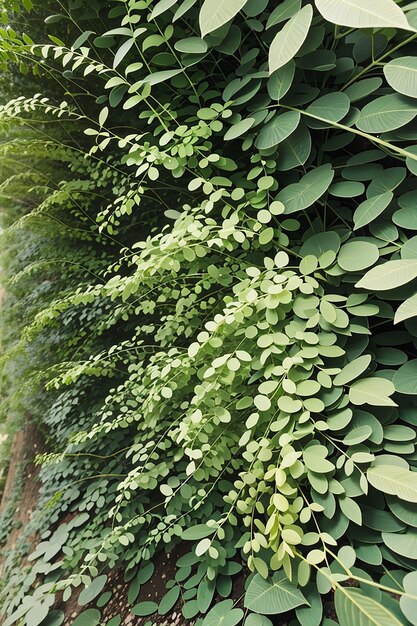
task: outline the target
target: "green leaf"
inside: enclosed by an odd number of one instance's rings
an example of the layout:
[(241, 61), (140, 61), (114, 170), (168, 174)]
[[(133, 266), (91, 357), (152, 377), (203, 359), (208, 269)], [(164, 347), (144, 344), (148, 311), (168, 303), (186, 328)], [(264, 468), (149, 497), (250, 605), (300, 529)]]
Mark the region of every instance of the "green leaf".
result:
[(275, 574), (271, 579), (266, 580), (257, 573), (252, 579), (246, 592), (244, 600), (244, 606), (254, 612), (269, 615), (284, 613), (303, 604), (307, 604), (307, 601), (299, 589), (289, 581), (283, 572)]
[(346, 365), (339, 374), (337, 374), (333, 381), (335, 385), (345, 385), (350, 382), (364, 373), (369, 366), (371, 362), (372, 358), (370, 355), (364, 355), (359, 357)]
[(385, 465), (381, 464), (369, 468), (367, 472), (367, 479), (372, 486), (386, 494), (394, 495), (403, 500), (410, 502), (417, 503), (417, 473), (402, 467), (391, 465)]
[(61, 625), (64, 621), (65, 617), (64, 612), (60, 610), (50, 610), (46, 618), (42, 623), (42, 626), (61, 626)]
[(395, 372), (392, 380), (395, 387), (398, 392), (403, 394), (410, 395), (417, 395), (417, 359), (409, 361), (405, 363)]
[(383, 71), (388, 84), (397, 92), (410, 97), (417, 98), (417, 57), (407, 56), (391, 60), (390, 62), (385, 65)]
[(325, 253), (329, 251), (338, 252), (340, 248), (340, 237), (335, 231), (327, 231), (325, 232), (318, 233), (310, 237), (305, 241), (300, 250), (300, 256), (313, 255), (318, 258)]
[(311, 471), (318, 473), (327, 473), (334, 470), (335, 466), (329, 461), (326, 458), (328, 454), (328, 451), (326, 447), (322, 445), (311, 445), (303, 451), (303, 460), (307, 468)]
[(143, 80), (144, 83), (148, 83), (152, 86), (171, 79), (179, 74), (184, 70), (181, 69), (177, 69), (173, 70), (166, 70), (155, 72), (145, 77)]
[(352, 403), (359, 406), (364, 404), (368, 404), (374, 406), (396, 406), (395, 402), (390, 397), (395, 391), (395, 387), (389, 380), (375, 377), (362, 379), (352, 384), (349, 390), (349, 398)]
[(400, 606), (403, 613), (410, 623), (416, 626), (417, 624), (417, 595), (416, 591), (417, 587), (417, 571), (407, 573), (403, 580), (403, 585), (404, 591), (412, 597), (405, 595), (401, 595), (400, 600)]
[(345, 91), (346, 94), (349, 98), (351, 103), (356, 102), (368, 96), (375, 91), (380, 87), (382, 83), (382, 79), (378, 77), (368, 78), (354, 83), (348, 87)]
[(282, 2), (280, 2), (278, 6), (274, 8), (272, 12), (269, 16), (267, 23), (266, 28), (267, 29), (292, 17), (301, 9), (301, 0), (285, 0)]
[(334, 177), (334, 172), (329, 164), (325, 164), (314, 169), (309, 172), (297, 183), (292, 184), (286, 187), (277, 195), (277, 199), (285, 205), (285, 213), (288, 214), (302, 210), (307, 208), (314, 204), (328, 189)]
[(365, 188), (364, 184), (360, 182), (350, 181), (340, 181), (332, 184), (329, 189), (329, 193), (335, 197), (350, 198), (355, 197), (361, 195), (365, 192)]
[(417, 114), (417, 103), (410, 99), (398, 94), (389, 94), (373, 100), (362, 109), (356, 123), (357, 128), (362, 131), (369, 133), (380, 133), (394, 130), (403, 126), (413, 120)]
[(415, 237), (412, 237), (404, 243), (401, 249), (401, 258), (406, 259), (417, 259), (417, 236), (413, 236)]
[(233, 600), (224, 600), (213, 607), (206, 616), (203, 621), (201, 626), (236, 626), (242, 619), (244, 615), (242, 609), (233, 609)]
[(297, 127), (300, 121), (300, 114), (297, 112), (290, 111), (279, 115), (275, 116), (272, 121), (265, 126), (259, 134), (256, 140), (255, 144), (258, 149), (268, 149), (277, 145), (291, 135)]
[(176, 50), (183, 53), (192, 54), (202, 54), (206, 52), (208, 48), (207, 42), (202, 39), (198, 37), (190, 37), (177, 41), (174, 46)]
[(197, 540), (202, 539), (211, 535), (215, 532), (213, 528), (209, 528), (206, 524), (198, 524), (184, 530), (181, 536), (182, 540)]
[(288, 91), (292, 84), (295, 72), (295, 64), (293, 60), (291, 60), (273, 73), (268, 80), (267, 85), (268, 92), (271, 99), (279, 102)]
[(151, 13), (150, 18), (150, 19), (154, 19), (168, 10), (178, 2), (178, 0), (159, 0), (154, 7)]
[(315, 0), (316, 7), (325, 19), (330, 22), (335, 24), (352, 28), (369, 28), (386, 27), (399, 28), (407, 30), (413, 30), (408, 23), (406, 16), (394, 0), (367, 0), (366, 5), (360, 0)]
[(352, 240), (342, 246), (337, 259), (339, 266), (346, 271), (353, 272), (362, 270), (376, 263), (379, 258), (379, 250), (376, 245), (365, 241), (358, 241)]
[(252, 127), (255, 122), (254, 118), (249, 117), (238, 122), (229, 128), (227, 132), (225, 133), (224, 138), (226, 141), (235, 139), (246, 133)]
[(397, 519), (406, 524), (413, 527), (417, 527), (417, 508), (414, 503), (411, 502), (399, 501), (398, 497), (393, 495), (387, 497), (387, 502), (391, 512), (395, 515)]
[(125, 41), (116, 52), (113, 62), (113, 69), (116, 69), (120, 64), (133, 46), (134, 44), (134, 40), (133, 38)]
[[(332, 92), (321, 97), (316, 100), (307, 107), (306, 112), (325, 119), (329, 121), (329, 123), (334, 122), (338, 122), (345, 117), (349, 110), (350, 106), (350, 101), (346, 94), (341, 92)], [(317, 125), (313, 120), (309, 120), (307, 124), (314, 127)], [(318, 124), (322, 127), (322, 121)]]
[(369, 438), (372, 434), (372, 427), (368, 425), (364, 425), (353, 429), (344, 437), (343, 441), (344, 445), (351, 446), (357, 445), (357, 444), (361, 443)]
[(365, 275), (355, 286), (372, 291), (381, 291), (394, 289), (408, 283), (417, 277), (417, 259), (404, 259), (400, 260), (388, 261), (368, 271)]
[(160, 615), (164, 615), (168, 613), (175, 605), (180, 595), (181, 589), (179, 585), (176, 585), (170, 589), (162, 598), (159, 603), (158, 612)]
[(271, 74), (287, 63), (294, 57), (301, 47), (305, 40), (309, 31), (313, 15), (313, 11), (311, 5), (309, 4), (296, 13), (284, 26), (276, 35), (271, 44), (269, 51), (269, 73)]
[(139, 568), (139, 570), (136, 576), (136, 580), (139, 586), (140, 585), (145, 584), (152, 576), (154, 572), (154, 565), (151, 561), (144, 566)]
[(219, 28), (234, 18), (245, 5), (248, 0), (204, 0), (199, 16), (200, 29), (203, 37)]
[(158, 606), (155, 602), (149, 601), (145, 601), (137, 604), (130, 609), (132, 613), (137, 616), (148, 616), (154, 614), (158, 610)]
[(88, 39), (92, 34), (95, 34), (94, 31), (84, 31), (75, 41), (71, 47), (75, 50), (81, 47)]
[(38, 626), (46, 618), (48, 614), (50, 609), (50, 605), (46, 602), (38, 602), (32, 606), (26, 615), (26, 624), (33, 626)]
[(303, 591), (309, 604), (309, 606), (296, 607), (296, 615), (301, 626), (319, 626), (322, 624), (323, 612), (323, 604), (319, 593), (315, 584), (310, 583)]
[(342, 497), (339, 501), (339, 505), (342, 512), (348, 519), (358, 525), (362, 525), (362, 515), (361, 510), (359, 506), (355, 501), (355, 500), (349, 497)]
[(312, 144), (310, 132), (306, 126), (302, 122), (290, 137), (290, 138), (284, 141), (280, 145), (277, 167), (279, 171), (287, 171), (305, 164), (311, 153)]
[(403, 626), (399, 620), (384, 606), (380, 604), (369, 595), (365, 595), (360, 591), (356, 589), (338, 588), (335, 593), (335, 607), (340, 626)]
[(377, 218), (389, 205), (393, 198), (393, 193), (389, 191), (372, 197), (359, 204), (353, 216), (354, 226), (354, 231), (368, 224)]
[(395, 553), (413, 560), (417, 559), (417, 530), (413, 529), (409, 529), (404, 533), (383, 533), (381, 535), (385, 545)]
[(401, 304), (398, 308), (395, 314), (394, 320), (394, 324), (396, 324), (411, 318), (417, 316), (417, 294), (410, 297)]
[(89, 586), (82, 590), (78, 598), (78, 604), (82, 606), (90, 602), (99, 595), (99, 594), (103, 589), (106, 583), (107, 579), (107, 575), (101, 575), (94, 579)]
[(101, 616), (100, 612), (96, 609), (90, 608), (92, 609), (88, 609), (77, 616), (75, 620), (72, 622), (72, 626), (97, 626), (101, 620)]

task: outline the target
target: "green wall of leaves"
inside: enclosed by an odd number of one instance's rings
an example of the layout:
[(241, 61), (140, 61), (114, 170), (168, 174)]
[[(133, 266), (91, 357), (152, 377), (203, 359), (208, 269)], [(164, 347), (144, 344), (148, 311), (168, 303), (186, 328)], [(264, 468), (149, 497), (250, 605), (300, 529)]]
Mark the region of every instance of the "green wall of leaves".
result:
[[(120, 625), (121, 616), (106, 614), (110, 571), (122, 571), (128, 587), (126, 603), (151, 626), (175, 607), (198, 626), (270, 626), (283, 620), (291, 626), (387, 626), (417, 624), (417, 123), (417, 3), (409, 0), (129, 0), (117, 1), (51, 0), (40, 8), (31, 0), (3, 2), (0, 40), (3, 86), (21, 84), (21, 96), (4, 99), (0, 111), (1, 134), (0, 192), (3, 229), (2, 259), (7, 295), (3, 312), (2, 413), (28, 414), (47, 435), (47, 452), (39, 456), (42, 483), (38, 508), (15, 549), (7, 557), (0, 598), (6, 626), (54, 626), (63, 623), (65, 606), (76, 597), (81, 613), (74, 626)], [(179, 544), (183, 550), (161, 601), (141, 597), (141, 589), (154, 574), (154, 562), (161, 551), (173, 552)], [(243, 578), (246, 587), (241, 598), (236, 591)]]

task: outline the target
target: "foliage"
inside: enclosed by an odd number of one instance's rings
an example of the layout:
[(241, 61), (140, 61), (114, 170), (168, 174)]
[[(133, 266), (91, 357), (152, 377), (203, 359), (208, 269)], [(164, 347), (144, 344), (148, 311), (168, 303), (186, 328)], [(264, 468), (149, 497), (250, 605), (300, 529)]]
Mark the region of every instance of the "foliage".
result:
[[(10, 329), (3, 361), (7, 405), (33, 414), (49, 434), (49, 452), (40, 457), (42, 489), (39, 507), (24, 538), (35, 529), (42, 538), (25, 561), (23, 545), (9, 561), (2, 599), (7, 625), (60, 623), (59, 591), (65, 604), (79, 589), (82, 612), (73, 624), (99, 624), (108, 572), (121, 567), (129, 586), (128, 600), (136, 616), (167, 615), (179, 601), (184, 618), (203, 626), (270, 626), (270, 616), (285, 614), (293, 625), (329, 625), (324, 608), (333, 600), (339, 624), (416, 624), (416, 411), (417, 223), (415, 215), (417, 160), (416, 3), (403, 1), (285, 0), (275, 4), (266, 0), (137, 0), (111, 5), (70, 0), (56, 4), (46, 19), (44, 39), (31, 39), (23, 29), (2, 28), (2, 58), (8, 67), (20, 58), (43, 80), (57, 79), (56, 93), (24, 95), (5, 102), (0, 111), (4, 140), (1, 170), (7, 303), (3, 318)], [(177, 545), (186, 546), (160, 603), (139, 593), (153, 575), (155, 558), (162, 549), (174, 554)], [(245, 577), (244, 603), (235, 602), (234, 581)]]

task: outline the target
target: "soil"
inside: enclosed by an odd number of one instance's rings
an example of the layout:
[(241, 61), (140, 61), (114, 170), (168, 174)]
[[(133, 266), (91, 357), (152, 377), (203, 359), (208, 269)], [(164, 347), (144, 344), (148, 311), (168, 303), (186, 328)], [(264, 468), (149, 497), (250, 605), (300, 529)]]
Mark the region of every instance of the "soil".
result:
[[(4, 559), (2, 555), (6, 554), (14, 548), (21, 532), (21, 529), (26, 527), (37, 504), (40, 485), (38, 478), (40, 468), (34, 464), (35, 456), (43, 450), (44, 444), (43, 439), (35, 425), (28, 421), (22, 431), (15, 433), (10, 456), (11, 460), (0, 504), (0, 514), (4, 511), (8, 505), (16, 499), (13, 518), (13, 526), (5, 544), (0, 551), (0, 579), (2, 574)], [(18, 474), (24, 471), (22, 492), (16, 495), (15, 491)]]

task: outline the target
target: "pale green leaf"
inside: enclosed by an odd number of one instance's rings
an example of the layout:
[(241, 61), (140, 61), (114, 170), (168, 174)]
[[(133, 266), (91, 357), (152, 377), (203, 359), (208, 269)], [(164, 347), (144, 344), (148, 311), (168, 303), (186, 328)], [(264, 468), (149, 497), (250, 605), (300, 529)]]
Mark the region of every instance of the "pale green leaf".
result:
[(199, 16), (200, 29), (203, 37), (219, 28), (234, 18), (240, 10), (244, 7), (248, 0), (204, 0)]
[(355, 286), (372, 291), (380, 291), (394, 289), (408, 283), (417, 277), (417, 259), (404, 259), (400, 260), (388, 261), (368, 271), (365, 275)]
[(404, 533), (390, 533), (382, 532), (382, 538), (385, 545), (395, 553), (413, 560), (417, 560), (417, 530), (413, 529), (409, 529)]
[(389, 205), (393, 198), (393, 194), (390, 190), (386, 192), (372, 197), (359, 204), (353, 216), (354, 226), (354, 231), (368, 224), (377, 218)]
[(389, 465), (376, 465), (368, 469), (367, 474), (367, 479), (372, 486), (386, 494), (393, 495), (408, 502), (417, 503), (417, 473), (399, 466)]
[(333, 381), (335, 385), (344, 385), (350, 382), (364, 373), (369, 366), (371, 362), (372, 358), (370, 355), (364, 355), (359, 357), (346, 365), (339, 374), (337, 374)]
[(269, 72), (271, 74), (287, 63), (294, 57), (301, 47), (305, 40), (309, 31), (313, 15), (313, 11), (311, 5), (309, 4), (296, 13), (284, 26), (277, 34), (272, 42), (269, 52)]
[(389, 85), (397, 92), (410, 97), (417, 98), (417, 58), (410, 56), (394, 59), (384, 66), (384, 75)]
[(386, 379), (374, 377), (362, 379), (352, 384), (349, 390), (349, 399), (353, 404), (358, 405), (368, 404), (374, 406), (396, 406), (395, 402), (389, 397), (395, 392), (395, 388), (392, 382)]
[(407, 30), (413, 30), (410, 26), (404, 13), (394, 0), (367, 0), (364, 2), (361, 0), (315, 0), (316, 7), (326, 20), (335, 24), (352, 28), (369, 28), (386, 27), (399, 28)]
[(288, 580), (284, 573), (277, 573), (270, 579), (266, 580), (258, 574), (256, 574), (249, 585), (245, 595), (244, 606), (254, 612), (269, 615), (284, 613), (299, 606), (307, 603), (306, 599), (298, 588)]
[(394, 319), (394, 324), (396, 324), (411, 318), (417, 316), (417, 294), (410, 297), (401, 304), (396, 311)]
[(404, 578), (403, 583), (404, 590), (408, 595), (402, 595), (400, 598), (400, 606), (403, 613), (408, 620), (413, 626), (417, 626), (417, 571), (408, 573)]
[(339, 265), (343, 270), (351, 272), (359, 271), (369, 267), (375, 263), (379, 258), (379, 250), (376, 245), (365, 241), (356, 241), (353, 239), (342, 246), (337, 259)]

